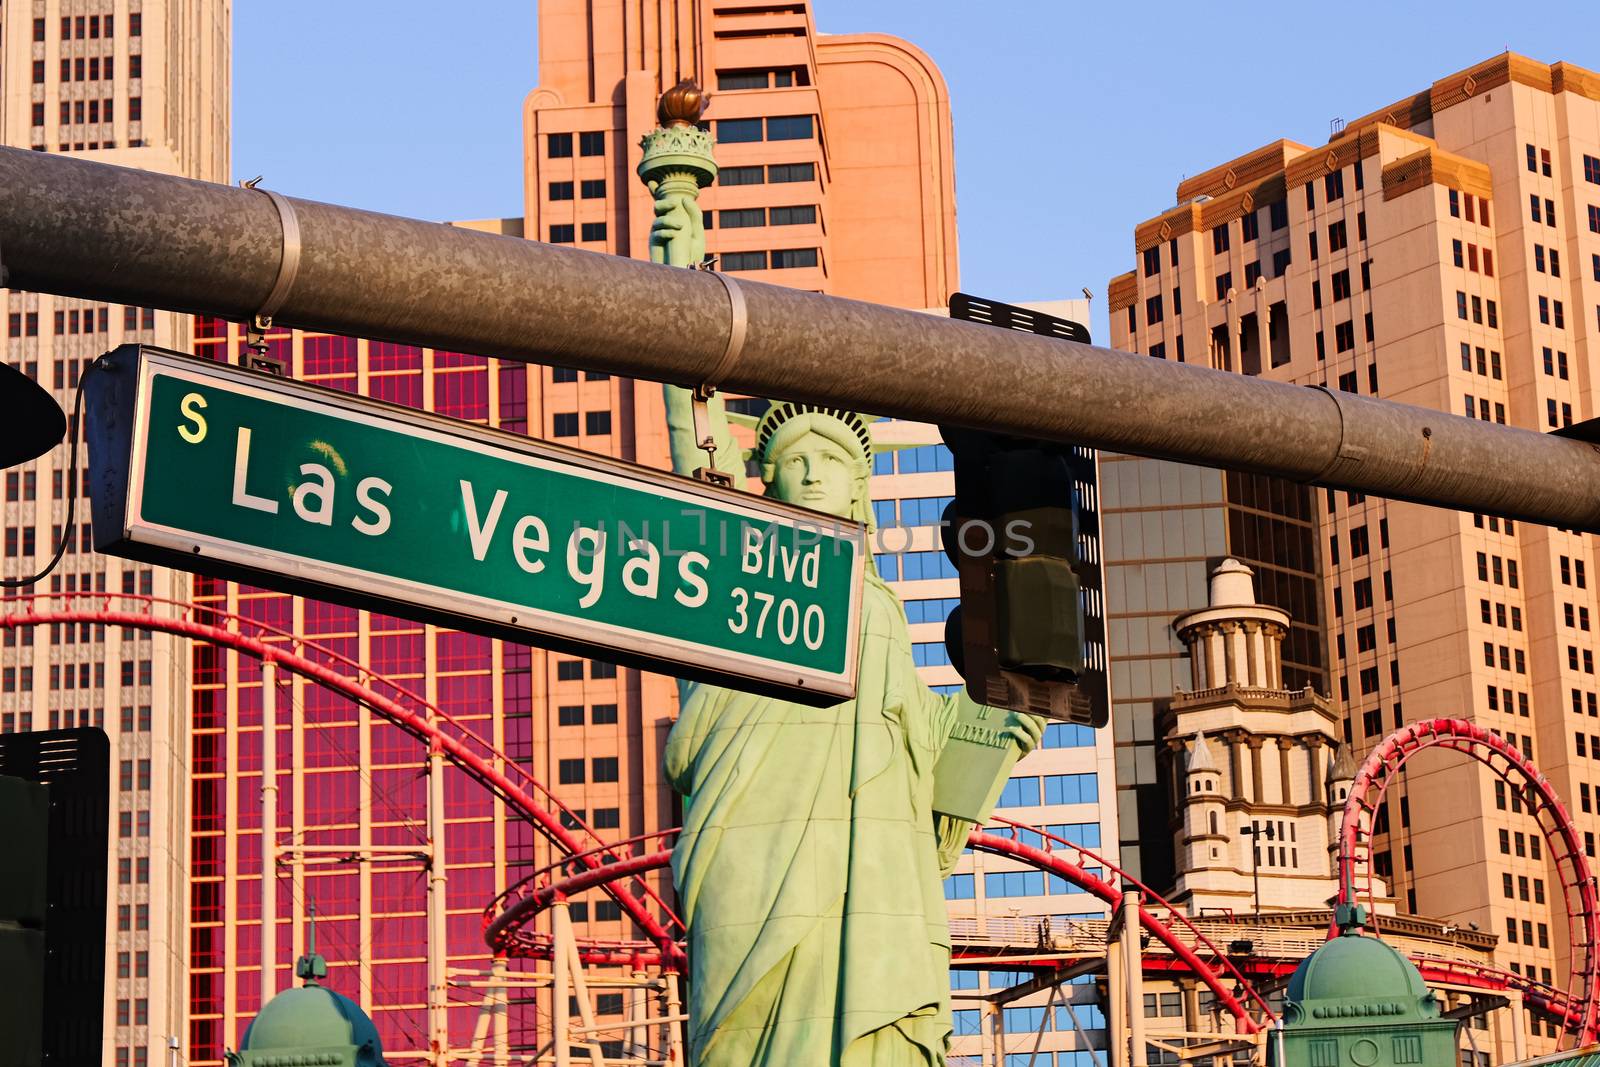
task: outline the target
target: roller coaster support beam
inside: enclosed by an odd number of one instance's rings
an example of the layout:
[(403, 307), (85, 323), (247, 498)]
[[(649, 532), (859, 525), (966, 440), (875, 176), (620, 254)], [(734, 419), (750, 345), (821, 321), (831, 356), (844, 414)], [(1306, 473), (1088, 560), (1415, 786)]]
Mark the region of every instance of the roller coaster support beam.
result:
[(276, 727), (277, 665), (264, 661), (261, 666), (262, 680), (262, 783), (261, 795), (263, 832), (261, 870), (262, 881), (261, 894), (260, 1003), (264, 1004), (277, 993), (276, 949), (277, 945), (278, 789)]
[(435, 741), (430, 741), (427, 766), (428, 790), (427, 822), (431, 853), (428, 871), (427, 918), (429, 929), (427, 965), (428, 973), (428, 1024), (431, 1056), (442, 1067), (448, 1062), (450, 1046), (446, 949), (447, 941), (444, 760), (442, 747)]
[(251, 321), (270, 308), (276, 324), (737, 391), (1248, 471), (1378, 495), (1600, 533), (1600, 450), (1585, 442), (1320, 388), (1307, 388), (986, 326), (605, 255), (18, 149), (0, 149), (0, 252), (11, 288)]
[(1147, 1067), (1148, 1050), (1144, 1039), (1143, 980), (1143, 966), (1140, 917), (1141, 895), (1137, 890), (1126, 890), (1122, 896), (1120, 933), (1122, 945), (1122, 960), (1125, 970), (1124, 984), (1128, 1025), (1129, 1056), (1127, 1062), (1133, 1067)]

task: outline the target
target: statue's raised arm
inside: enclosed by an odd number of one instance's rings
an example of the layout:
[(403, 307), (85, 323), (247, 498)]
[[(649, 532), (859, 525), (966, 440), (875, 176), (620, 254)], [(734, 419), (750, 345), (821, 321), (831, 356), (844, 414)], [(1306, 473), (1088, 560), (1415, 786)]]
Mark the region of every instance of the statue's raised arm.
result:
[[(674, 472), (690, 476), (698, 469), (708, 466), (732, 478), (734, 485), (741, 485), (745, 472), (743, 453), (729, 427), (723, 397), (715, 394), (706, 402), (703, 427), (695, 427), (693, 391), (679, 386), (665, 385), (664, 396), (671, 458)], [(714, 455), (709, 457), (699, 436), (707, 434), (715, 447)]]

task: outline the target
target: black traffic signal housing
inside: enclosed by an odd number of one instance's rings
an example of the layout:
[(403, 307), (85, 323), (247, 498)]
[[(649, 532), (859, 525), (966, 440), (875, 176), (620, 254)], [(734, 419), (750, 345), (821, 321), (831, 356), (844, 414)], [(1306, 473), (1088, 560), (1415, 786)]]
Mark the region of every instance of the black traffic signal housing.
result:
[[(1096, 453), (1078, 446), (1041, 442), (953, 427), (940, 427), (954, 461), (956, 492), (941, 524), (945, 550), (960, 575), (961, 603), (946, 621), (946, 649), (975, 701), (1100, 728), (1109, 718), (1099, 554)], [(1090, 334), (1080, 323), (959, 293), (950, 300), (951, 317), (1087, 343)]]
[(1103, 700), (1096, 701), (1084, 671), (1089, 661), (1076, 486), (1066, 447), (946, 427), (942, 434), (954, 457), (956, 492), (941, 524), (945, 550), (960, 575), (961, 604), (946, 621), (946, 648), (976, 702), (1100, 727), (1107, 719)]

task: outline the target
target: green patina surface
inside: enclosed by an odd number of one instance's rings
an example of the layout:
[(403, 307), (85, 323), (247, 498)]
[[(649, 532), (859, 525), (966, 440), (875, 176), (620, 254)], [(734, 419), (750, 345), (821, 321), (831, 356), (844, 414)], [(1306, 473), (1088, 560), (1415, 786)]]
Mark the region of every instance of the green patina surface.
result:
[(1416, 968), (1402, 954), (1378, 938), (1361, 934), (1360, 915), (1348, 913), (1341, 935), (1316, 948), (1295, 970), (1286, 989), (1281, 1043), (1276, 1035), (1268, 1039), (1268, 1067), (1441, 1067), (1457, 1063), (1455, 1020), (1441, 1017), (1441, 1007)]
[[(983, 719), (966, 696), (936, 696), (917, 676), (904, 612), (894, 592), (869, 568), (862, 602), (856, 698), (825, 710), (710, 685), (688, 684), (665, 754), (666, 777), (685, 798), (684, 826), (673, 855), (674, 878), (689, 935), (689, 1060), (697, 1067), (783, 1067), (836, 1064), (852, 1067), (943, 1067), (949, 1044), (949, 933), (941, 880), (956, 862), (972, 824), (1019, 752), (1038, 743), (1039, 721), (990, 710), (1005, 758), (993, 759), (994, 746), (951, 740), (957, 721)], [(778, 403), (757, 426), (755, 456), (768, 496), (869, 523), (870, 434), (858, 416)], [(705, 241), (694, 194), (707, 168), (684, 164), (683, 155), (699, 143), (709, 164), (710, 141), (689, 125), (648, 134), (641, 174), (658, 200), (650, 250), (654, 261), (684, 266), (699, 262)], [(685, 474), (707, 463), (698, 446), (689, 392), (668, 386), (665, 396), (674, 467)], [(740, 483), (747, 468), (718, 397), (702, 413), (714, 445), (714, 466)], [(937, 782), (950, 775), (982, 778), (963, 791), (981, 798), (967, 819), (934, 812)], [(647, 167), (670, 140), (672, 167)], [(966, 746), (974, 758), (947, 758)]]

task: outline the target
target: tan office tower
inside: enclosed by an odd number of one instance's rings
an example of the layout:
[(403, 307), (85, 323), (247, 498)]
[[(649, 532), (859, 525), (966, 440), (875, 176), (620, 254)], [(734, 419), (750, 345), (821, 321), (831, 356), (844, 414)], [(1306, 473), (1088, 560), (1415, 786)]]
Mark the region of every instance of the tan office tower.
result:
[[(1339, 127), (1318, 149), (1281, 140), (1180, 182), (1175, 207), (1135, 228), (1136, 269), (1111, 280), (1112, 340), (1117, 347), (1242, 373), (1382, 397), (1542, 431), (1594, 417), (1600, 348), (1600, 76), (1562, 62), (1551, 66), (1506, 53), (1437, 81), (1413, 96)], [(1595, 848), (1600, 720), (1596, 719), (1594, 538), (1524, 523), (1319, 491), (1330, 676), (1358, 757), (1400, 722), (1441, 715), (1471, 718), (1529, 752), (1570, 806), (1590, 858)], [(1386, 798), (1373, 860), (1405, 910), (1454, 919), (1500, 935), (1501, 966), (1565, 987), (1567, 928), (1561, 881), (1535, 819), (1515, 792), (1474, 762), (1424, 754)], [(1550, 1024), (1529, 1020), (1538, 1048), (1551, 1044)]]
[[(6, 632), (0, 651), (0, 731), (101, 726), (111, 737), (113, 770), (104, 1063), (124, 1067), (164, 1063), (168, 1037), (187, 1032), (186, 642), (97, 624)], [(228, 180), (229, 150), (231, 4), (226, 0), (6, 0), (0, 7), (3, 43), (0, 47), (0, 140), (9, 147), (82, 155), (89, 159), (215, 181)], [(188, 577), (91, 553), (87, 508), (81, 499), (72, 529), (67, 527), (67, 488), (75, 479), (64, 448), (5, 474), (3, 575), (13, 579), (33, 574), (49, 560), (61, 536), (69, 543), (61, 563), (34, 593), (109, 590), (185, 599)], [(47, 386), (69, 413), (79, 374), (90, 360), (127, 339), (187, 348), (190, 317), (19, 292), (5, 292), (6, 360)]]
[[(539, 8), (540, 82), (525, 103), (526, 231), (529, 238), (646, 259), (653, 200), (636, 175), (642, 135), (657, 125), (656, 104), (663, 90), (691, 78), (712, 94), (707, 114), (721, 171), (716, 184), (702, 191), (709, 249), (720, 269), (759, 281), (908, 307), (942, 306), (958, 284), (951, 120), (945, 84), (933, 62), (905, 41), (882, 35), (819, 36), (809, 3), (670, 2), (550, 0)], [(577, 810), (623, 802), (628, 813), (618, 837), (675, 824), (675, 800), (658, 773), (661, 747), (676, 710), (676, 689), (669, 679), (623, 669), (615, 681), (590, 682), (583, 699), (622, 705), (628, 730), (596, 731), (590, 726), (535, 725), (535, 750), (558, 793)], [(668, 465), (660, 387), (652, 384), (538, 367), (532, 391), (544, 398), (530, 431), (636, 462)], [(582, 759), (621, 757), (615, 783), (585, 782), (578, 770)]]

